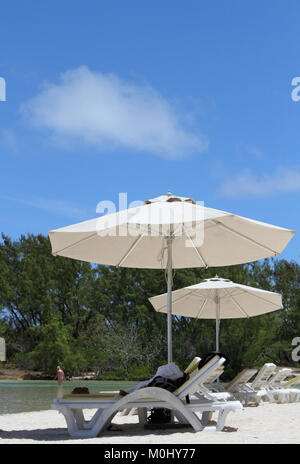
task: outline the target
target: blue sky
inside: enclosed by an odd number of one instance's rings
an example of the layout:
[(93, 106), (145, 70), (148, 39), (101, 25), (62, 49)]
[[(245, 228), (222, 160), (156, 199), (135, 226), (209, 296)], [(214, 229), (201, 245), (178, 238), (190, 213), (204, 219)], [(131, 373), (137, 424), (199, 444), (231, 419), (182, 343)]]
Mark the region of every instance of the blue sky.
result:
[[(299, 29), (300, 4), (298, 0), (245, 0), (133, 1), (66, 0), (60, 1), (12, 0), (1, 4), (0, 33), (0, 76), (6, 80), (6, 101), (0, 101), (0, 230), (13, 237), (29, 232), (46, 234), (49, 230), (96, 216), (96, 207), (99, 201), (110, 200), (117, 204), (119, 192), (128, 192), (128, 202), (152, 198), (168, 191), (202, 201), (208, 206), (296, 230), (300, 229), (299, 207), (300, 193), (300, 103), (292, 100), (292, 79), (300, 74)], [(300, 235), (296, 235), (281, 256), (300, 262)]]

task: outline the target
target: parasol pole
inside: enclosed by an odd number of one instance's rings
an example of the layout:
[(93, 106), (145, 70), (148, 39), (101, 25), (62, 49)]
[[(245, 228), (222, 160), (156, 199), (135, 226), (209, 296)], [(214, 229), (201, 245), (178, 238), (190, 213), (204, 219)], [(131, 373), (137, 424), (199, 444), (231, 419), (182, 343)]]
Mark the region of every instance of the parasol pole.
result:
[(173, 358), (172, 353), (172, 243), (173, 237), (170, 235), (167, 239), (168, 256), (167, 271), (167, 283), (168, 297), (167, 302), (168, 306), (167, 321), (168, 345), (168, 363), (172, 362)]
[(216, 351), (219, 352), (219, 336), (220, 318), (220, 299), (218, 295), (216, 297)]

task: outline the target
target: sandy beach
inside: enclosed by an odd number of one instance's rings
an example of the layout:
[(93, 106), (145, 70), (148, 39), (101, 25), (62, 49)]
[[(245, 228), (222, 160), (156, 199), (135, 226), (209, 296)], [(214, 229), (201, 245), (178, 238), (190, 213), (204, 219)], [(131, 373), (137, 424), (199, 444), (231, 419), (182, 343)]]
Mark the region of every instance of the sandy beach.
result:
[(230, 414), (227, 419), (227, 427), (221, 432), (208, 431), (194, 433), (192, 429), (158, 430), (146, 430), (137, 423), (137, 416), (116, 416), (113, 422), (119, 430), (115, 431), (107, 431), (99, 437), (88, 439), (73, 439), (68, 434), (64, 417), (56, 411), (51, 410), (13, 414), (0, 415), (0, 444), (106, 444), (193, 444), (300, 444), (300, 403), (278, 404), (270, 404), (266, 403), (256, 407), (248, 407), (243, 410)]

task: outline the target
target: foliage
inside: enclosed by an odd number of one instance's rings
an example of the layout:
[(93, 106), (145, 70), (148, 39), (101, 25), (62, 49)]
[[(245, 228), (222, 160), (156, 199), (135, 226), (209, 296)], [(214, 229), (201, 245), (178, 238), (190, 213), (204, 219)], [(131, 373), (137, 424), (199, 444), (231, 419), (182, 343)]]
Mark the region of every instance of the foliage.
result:
[[(50, 375), (55, 375), (57, 364), (62, 365), (67, 375), (78, 375), (82, 372), (94, 371), (101, 378), (147, 378), (154, 374), (158, 366), (167, 362), (167, 334), (166, 315), (155, 312), (148, 298), (166, 291), (165, 272), (158, 270), (132, 269), (95, 265), (52, 255), (48, 238), (41, 235), (26, 235), (14, 241), (3, 234), (0, 243), (0, 335), (6, 338), (7, 358), (23, 368), (41, 370)], [(174, 289), (197, 283), (202, 279), (218, 275), (246, 285), (254, 286), (282, 293), (284, 310), (248, 319), (222, 320), (220, 330), (220, 349), (231, 359), (228, 372), (232, 375), (245, 366), (258, 366), (267, 361), (285, 365), (293, 365), (291, 358), (291, 340), (300, 334), (300, 266), (296, 263), (278, 259), (270, 259), (245, 265), (211, 269), (185, 269), (174, 271), (173, 282)], [(206, 353), (215, 349), (215, 322), (211, 320), (199, 320), (173, 316), (173, 331), (174, 359), (181, 368), (185, 368), (189, 361), (196, 355), (203, 357)]]

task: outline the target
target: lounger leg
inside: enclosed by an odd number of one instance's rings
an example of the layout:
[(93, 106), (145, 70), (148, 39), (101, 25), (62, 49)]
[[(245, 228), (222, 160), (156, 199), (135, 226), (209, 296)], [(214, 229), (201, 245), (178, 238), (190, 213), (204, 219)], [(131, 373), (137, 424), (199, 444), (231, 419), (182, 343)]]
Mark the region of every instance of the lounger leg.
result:
[(246, 392), (245, 397), (245, 399), (243, 405), (245, 407), (247, 407), (249, 402), (251, 393), (250, 392)]
[(300, 398), (300, 390), (296, 389), (291, 389), (282, 393), (283, 397), (285, 402), (293, 403), (294, 402), (298, 402)]
[(138, 411), (139, 423), (143, 425), (147, 423), (147, 408), (138, 408)]
[(280, 403), (284, 403), (286, 398), (286, 395), (283, 393), (278, 392), (277, 395), (277, 402)]
[(66, 407), (62, 406), (59, 411), (60, 412), (62, 413), (65, 418), (69, 434), (72, 436), (74, 436), (78, 430), (75, 418), (72, 410)]
[(276, 392), (272, 391), (266, 391), (263, 396), (264, 396), (263, 398), (265, 401), (265, 397), (267, 402), (276, 402), (275, 396), (276, 398)]
[(84, 429), (85, 427), (85, 423), (88, 423), (88, 421), (85, 421), (83, 413), (84, 412), (80, 409), (74, 409), (73, 412), (74, 418), (76, 422), (78, 430), (79, 429)]
[(294, 401), (293, 393), (291, 392), (285, 392), (282, 396), (283, 400), (282, 402), (286, 403), (290, 402), (294, 402), (293, 399)]
[(213, 412), (211, 411), (207, 411), (203, 412), (201, 419), (201, 423), (205, 426), (207, 426), (209, 422), (210, 421), (211, 421), (213, 414)]
[(89, 425), (84, 428), (87, 428), (91, 429), (95, 426), (94, 425), (103, 412), (104, 411), (103, 409), (99, 409), (99, 410), (95, 412), (95, 413), (91, 419), (87, 424)]
[(173, 416), (177, 418), (179, 423), (186, 424), (190, 423), (189, 422), (179, 411), (173, 411)]
[(225, 425), (226, 419), (228, 415), (230, 412), (234, 412), (235, 411), (230, 408), (224, 408), (219, 411), (217, 424), (216, 427), (216, 431), (222, 431)]
[(254, 402), (256, 405), (257, 407), (260, 403), (264, 403), (263, 397), (265, 394), (265, 392), (261, 392), (263, 393), (257, 393), (254, 397)]

